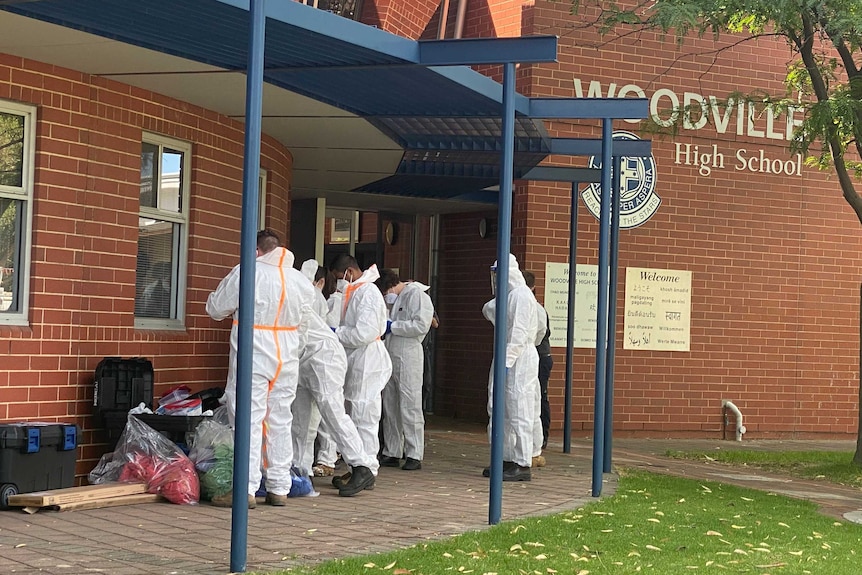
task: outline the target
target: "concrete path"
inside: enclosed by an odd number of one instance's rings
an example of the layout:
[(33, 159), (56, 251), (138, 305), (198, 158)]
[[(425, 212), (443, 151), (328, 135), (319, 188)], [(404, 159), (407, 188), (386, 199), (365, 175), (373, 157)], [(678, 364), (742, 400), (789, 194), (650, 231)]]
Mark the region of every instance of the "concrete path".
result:
[[(249, 512), (247, 571), (266, 572), (333, 558), (395, 549), (488, 526), (488, 480), (480, 476), (489, 452), (483, 427), (436, 419), (430, 423), (423, 469), (415, 473), (383, 467), (375, 489), (353, 498), (339, 498), (326, 477), (315, 481), (319, 497), (291, 499), (287, 507), (279, 508), (263, 505)], [(31, 516), (18, 511), (0, 512), (0, 573), (74, 575), (96, 573), (119, 575), (226, 574), (229, 570), (231, 511), (207, 505), (185, 506), (157, 503), (87, 511), (55, 512), (43, 511)], [(854, 449), (851, 442), (793, 442), (642, 440), (617, 440), (614, 445), (614, 464), (643, 468), (651, 471), (737, 484), (815, 501), (829, 514), (838, 517), (862, 510), (862, 490), (747, 472), (717, 464), (672, 460), (662, 456), (669, 449)], [(592, 441), (576, 440), (571, 454), (562, 454), (558, 441), (546, 453), (548, 466), (534, 471), (531, 483), (504, 484), (503, 520), (575, 509), (591, 500)], [(603, 497), (615, 493), (616, 475), (604, 475)]]

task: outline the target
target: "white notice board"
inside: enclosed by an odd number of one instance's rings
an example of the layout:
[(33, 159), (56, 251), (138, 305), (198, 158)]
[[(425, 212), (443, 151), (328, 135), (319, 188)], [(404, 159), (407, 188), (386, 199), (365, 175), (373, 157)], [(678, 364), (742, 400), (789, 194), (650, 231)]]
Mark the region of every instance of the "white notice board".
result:
[[(577, 348), (595, 348), (597, 331), (596, 310), (598, 287), (598, 265), (578, 264), (576, 268), (577, 272), (577, 280), (575, 292), (575, 334), (573, 346)], [(550, 345), (554, 347), (566, 347), (567, 341), (569, 268), (568, 264), (546, 262), (546, 266), (544, 306), (549, 316), (551, 333)]]
[(626, 268), (626, 279), (624, 337), (623, 349), (634, 349), (664, 351), (690, 351), (691, 285), (692, 275), (691, 271), (638, 268)]

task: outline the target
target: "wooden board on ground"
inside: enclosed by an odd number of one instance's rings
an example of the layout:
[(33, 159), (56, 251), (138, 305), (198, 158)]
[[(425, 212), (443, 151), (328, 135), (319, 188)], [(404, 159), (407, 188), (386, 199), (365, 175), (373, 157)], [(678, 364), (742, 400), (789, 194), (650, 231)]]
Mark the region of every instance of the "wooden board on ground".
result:
[(164, 500), (160, 495), (156, 494), (143, 493), (143, 494), (130, 495), (85, 501), (73, 503), (67, 503), (48, 506), (49, 509), (60, 511), (85, 510), (138, 504), (159, 502)]
[(42, 507), (74, 503), (132, 495), (145, 494), (147, 487), (142, 483), (108, 483), (102, 484), (43, 491), (12, 495), (8, 497), (8, 505), (19, 507)]

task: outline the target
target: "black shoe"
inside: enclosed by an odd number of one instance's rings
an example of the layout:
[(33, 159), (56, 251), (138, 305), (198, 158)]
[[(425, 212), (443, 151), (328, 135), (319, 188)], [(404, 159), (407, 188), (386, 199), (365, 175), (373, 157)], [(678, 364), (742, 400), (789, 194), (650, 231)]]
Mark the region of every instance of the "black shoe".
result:
[(407, 457), (405, 461), (401, 468), (403, 470), (411, 471), (415, 470), (419, 470), (422, 468), (420, 460), (415, 459)]
[[(507, 469), (518, 466), (514, 462), (508, 461), (503, 461), (503, 469), (504, 473)], [(483, 477), (490, 477), (490, 467), (484, 468), (482, 473)]]
[(339, 496), (350, 497), (355, 495), (364, 490), (373, 488), (375, 481), (375, 477), (369, 468), (362, 466), (358, 466), (353, 468), (350, 480), (339, 488)]
[(502, 480), (505, 481), (531, 481), (531, 469), (528, 467), (524, 467), (516, 465), (512, 468), (508, 469), (504, 469)]
[(351, 477), (351, 471), (343, 475), (333, 477), (332, 482), (333, 487), (340, 489), (346, 484), (348, 483)]
[(385, 467), (400, 467), (401, 464), (399, 459), (395, 457), (387, 456), (383, 456), (379, 458), (380, 466)]

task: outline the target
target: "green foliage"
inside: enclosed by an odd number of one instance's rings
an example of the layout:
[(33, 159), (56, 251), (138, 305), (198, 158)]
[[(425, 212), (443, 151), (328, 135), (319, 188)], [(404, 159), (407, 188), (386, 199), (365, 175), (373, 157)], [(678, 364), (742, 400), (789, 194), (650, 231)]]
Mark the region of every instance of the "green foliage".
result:
[(400, 551), (328, 562), (315, 568), (292, 569), (290, 573), (321, 575), (426, 575), (451, 573), (498, 574), (551, 574), (646, 573), (676, 575), (690, 571), (716, 573), (827, 573), (831, 575), (857, 575), (859, 568), (858, 550), (862, 541), (862, 526), (838, 522), (817, 513), (813, 504), (758, 491), (641, 472), (623, 473), (616, 494), (571, 512), (551, 516), (506, 522), (485, 531), (469, 533), (443, 541), (425, 543)]

